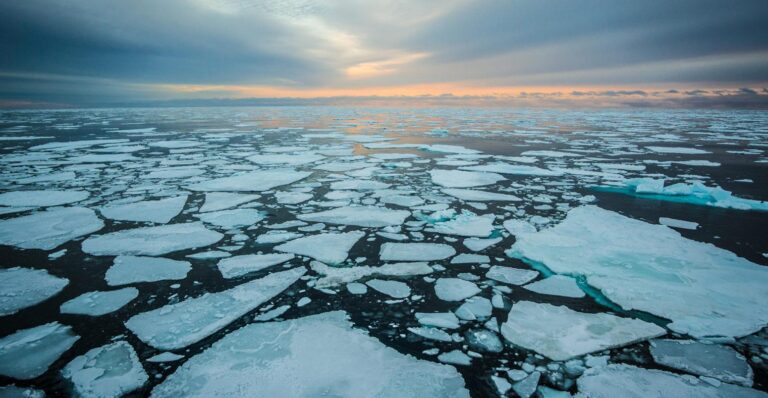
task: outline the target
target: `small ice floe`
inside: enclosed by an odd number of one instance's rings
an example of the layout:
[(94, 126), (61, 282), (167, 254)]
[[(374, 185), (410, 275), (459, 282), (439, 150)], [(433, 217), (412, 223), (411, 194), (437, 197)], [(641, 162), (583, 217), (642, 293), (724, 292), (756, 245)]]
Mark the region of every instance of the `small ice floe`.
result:
[(508, 201), (521, 201), (522, 199), (516, 196), (507, 194), (503, 194), (478, 190), (454, 188), (446, 188), (441, 191), (446, 194), (465, 201), (476, 201), (480, 202), (491, 201), (499, 201), (503, 202)]
[(650, 353), (656, 363), (696, 375), (714, 378), (726, 383), (733, 383), (751, 387), (753, 382), (753, 371), (744, 357), (732, 348), (716, 344), (707, 344), (691, 340), (652, 340), (650, 346)]
[(195, 191), (215, 191), (238, 192), (245, 192), (266, 191), (276, 187), (290, 184), (303, 179), (312, 174), (311, 172), (298, 171), (288, 168), (283, 169), (274, 169), (253, 171), (233, 176), (217, 178), (189, 185), (185, 188)]
[(264, 212), (252, 209), (233, 209), (231, 210), (224, 210), (208, 212), (194, 215), (199, 219), (205, 223), (217, 226), (224, 229), (234, 229), (234, 228), (250, 226), (266, 218), (266, 214)]
[(429, 171), (433, 183), (448, 188), (468, 188), (482, 186), (493, 185), (500, 181), (505, 180), (505, 178), (499, 174), (483, 172), (474, 172), (455, 170), (434, 169)]
[(100, 230), (104, 225), (93, 210), (82, 207), (57, 207), (27, 215), (0, 221), (0, 245), (10, 245), (26, 249), (34, 249), (51, 250), (71, 240)]
[(381, 245), (380, 252), (380, 259), (383, 261), (430, 261), (446, 259), (456, 254), (455, 249), (449, 245), (437, 243), (397, 243), (387, 242)]
[(86, 253), (94, 255), (160, 255), (175, 251), (208, 246), (221, 240), (224, 235), (206, 228), (199, 222), (173, 224), (124, 230), (88, 238), (82, 244), (82, 250)]
[(438, 298), (445, 301), (462, 301), (477, 294), (481, 291), (475, 283), (456, 278), (438, 278), (434, 286), (435, 292)]
[(70, 361), (61, 371), (62, 376), (71, 382), (76, 396), (84, 398), (97, 398), (120, 397), (141, 387), (149, 380), (148, 376), (141, 364), (136, 353), (131, 345), (124, 341), (119, 341), (92, 349)]
[(583, 206), (570, 211), (564, 221), (551, 228), (520, 236), (507, 254), (511, 256), (542, 264), (555, 273), (584, 276), (586, 283), (600, 290), (603, 295), (623, 308), (645, 311), (672, 321), (667, 327), (676, 332), (699, 337), (713, 336), (740, 337), (759, 330), (768, 324), (768, 272), (766, 268), (713, 245), (687, 239), (668, 227), (636, 220), (595, 206)]
[(418, 312), (414, 314), (419, 323), (424, 326), (451, 329), (457, 329), (460, 325), (459, 320), (453, 312), (435, 313), (424, 313)]
[(463, 241), (464, 246), (473, 251), (482, 251), (489, 247), (501, 242), (502, 238), (490, 238), (486, 239), (474, 238), (468, 238)]
[(433, 269), (425, 262), (387, 263), (380, 266), (364, 266), (360, 265), (349, 267), (332, 267), (318, 261), (314, 261), (309, 264), (313, 271), (323, 276), (316, 281), (316, 287), (321, 288), (325, 288), (355, 281), (370, 276), (403, 276), (424, 275), (432, 273)]
[(270, 254), (240, 255), (222, 259), (217, 263), (217, 267), (221, 273), (223, 277), (229, 279), (238, 277), (252, 272), (256, 272), (290, 260), (296, 257), (292, 254), (280, 253), (272, 253)]
[(548, 295), (552, 295), (564, 297), (577, 298), (585, 297), (585, 294), (578, 285), (575, 279), (564, 275), (553, 275), (545, 279), (522, 286), (528, 290), (538, 293)]
[(180, 213), (184, 206), (187, 200), (187, 195), (155, 200), (140, 201), (131, 203), (115, 205), (108, 205), (101, 208), (100, 211), (103, 216), (110, 219), (125, 221), (144, 222), (150, 222), (163, 224), (167, 223), (174, 217)]
[(630, 391), (638, 397), (653, 398), (683, 397), (700, 398), (731, 398), (735, 397), (754, 398), (767, 398), (768, 394), (762, 391), (740, 386), (725, 383), (715, 386), (697, 378), (654, 369), (646, 369), (624, 364), (611, 364), (606, 366), (588, 369), (577, 381), (579, 393), (588, 398), (611, 398), (625, 396)]
[(663, 217), (659, 217), (659, 223), (670, 227), (689, 230), (695, 230), (699, 227), (699, 223), (688, 221), (671, 218)]
[(556, 361), (561, 361), (593, 352), (625, 345), (664, 335), (666, 330), (654, 324), (631, 318), (623, 318), (605, 313), (586, 313), (574, 311), (564, 306), (555, 306), (550, 304), (522, 301), (514, 304), (505, 323), (501, 327), (501, 334), (511, 343), (536, 352)]
[(486, 274), (487, 278), (503, 283), (515, 285), (522, 285), (538, 277), (539, 273), (533, 270), (522, 269), (504, 266), (492, 266)]
[(527, 176), (559, 176), (563, 174), (562, 172), (532, 166), (522, 165), (512, 165), (512, 164), (497, 162), (499, 163), (490, 163), (485, 165), (460, 167), (460, 170), (486, 172), (490, 172), (502, 174), (520, 175)]
[(425, 230), (428, 232), (440, 233), (442, 234), (485, 238), (492, 234), (494, 229), (493, 224), (495, 217), (493, 214), (477, 215), (468, 211), (463, 211), (461, 214), (449, 220), (437, 222)]
[(182, 348), (201, 340), (219, 330), (238, 318), (279, 294), (299, 279), (307, 270), (303, 267), (298, 267), (290, 270), (274, 273), (221, 292), (206, 294), (135, 315), (125, 322), (126, 327), (147, 344), (159, 349), (172, 350)]
[(134, 256), (118, 256), (114, 259), (113, 264), (106, 272), (105, 279), (110, 286), (115, 286), (135, 283), (140, 282), (154, 282), (164, 280), (183, 280), (191, 269), (191, 265), (189, 262), (156, 257)]
[(341, 207), (325, 211), (314, 213), (299, 214), (297, 218), (304, 221), (315, 222), (320, 222), (332, 224), (351, 225), (365, 227), (381, 227), (395, 225), (400, 225), (412, 214), (408, 211), (404, 210), (394, 210), (383, 207), (365, 206), (350, 206), (348, 207)]
[(90, 196), (90, 192), (79, 190), (27, 190), (25, 191), (17, 191), (7, 192), (0, 194), (0, 206), (19, 207), (41, 207), (56, 206), (78, 202), (86, 199)]
[(238, 205), (250, 202), (260, 198), (261, 196), (257, 194), (248, 194), (224, 192), (210, 192), (205, 194), (205, 202), (199, 211), (202, 213), (223, 210), (238, 206)]
[(23, 309), (33, 306), (46, 300), (54, 296), (70, 283), (68, 279), (56, 277), (43, 270), (28, 268), (14, 267), (12, 268), (0, 269), (0, 316), (4, 316), (13, 314)]
[(274, 247), (276, 251), (286, 252), (311, 257), (324, 263), (335, 264), (341, 263), (347, 259), (349, 250), (366, 234), (361, 231), (354, 231), (342, 233), (325, 233), (303, 237), (282, 244)]
[(36, 378), (46, 372), (49, 366), (54, 362), (80, 338), (72, 332), (72, 328), (57, 322), (54, 322), (27, 329), (20, 330), (10, 335), (0, 338), (0, 375), (25, 380)]
[(132, 301), (138, 296), (138, 289), (130, 287), (109, 291), (97, 291), (87, 292), (62, 304), (59, 311), (64, 314), (76, 314), (92, 316), (101, 316), (118, 310)]
[(185, 357), (171, 352), (164, 352), (153, 356), (149, 358), (147, 358), (147, 362), (156, 363), (174, 362)]
[(284, 191), (286, 192), (276, 192), (275, 197), (276, 201), (280, 204), (286, 204), (286, 205), (302, 203), (313, 198), (313, 194), (312, 193)]
[(400, 281), (396, 281), (374, 279), (367, 282), (366, 285), (381, 293), (396, 299), (406, 298), (411, 295), (411, 290), (408, 285)]
[(646, 146), (645, 148), (653, 152), (667, 154), (706, 154), (711, 153), (708, 151), (695, 148), (685, 147), (678, 147), (656, 146)]
[(321, 395), (360, 397), (367, 396), (413, 398), (447, 397), (454, 398), (470, 397), (462, 377), (453, 367), (422, 360), (402, 354), (352, 326), (343, 312), (330, 312), (287, 321), (251, 324), (228, 334), (201, 353), (191, 358), (152, 391), (152, 396), (157, 398), (182, 396), (191, 397), (237, 396), (246, 391), (253, 396), (310, 397)]

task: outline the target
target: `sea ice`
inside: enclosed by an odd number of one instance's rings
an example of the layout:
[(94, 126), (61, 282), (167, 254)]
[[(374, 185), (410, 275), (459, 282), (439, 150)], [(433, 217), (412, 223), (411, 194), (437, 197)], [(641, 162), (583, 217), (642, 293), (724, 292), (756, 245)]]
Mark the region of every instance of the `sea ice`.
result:
[(678, 183), (665, 186), (665, 179), (639, 178), (621, 180), (621, 187), (606, 186), (597, 187), (597, 190), (612, 191), (660, 200), (724, 208), (730, 208), (740, 210), (749, 210), (768, 211), (768, 202), (737, 197), (730, 192), (718, 186), (712, 187), (705, 186), (701, 182), (685, 183)]
[(311, 172), (298, 171), (288, 168), (283, 169), (279, 169), (259, 170), (245, 173), (238, 175), (218, 178), (189, 185), (187, 188), (194, 191), (236, 191), (241, 192), (266, 191), (276, 187), (290, 184), (303, 179), (312, 174)]
[(499, 163), (493, 163), (477, 166), (470, 166), (460, 167), (461, 170), (471, 171), (488, 172), (503, 174), (521, 175), (530, 176), (559, 176), (563, 174), (562, 172), (545, 169), (532, 166), (522, 165), (512, 165), (512, 164), (497, 162)]
[(68, 314), (76, 314), (94, 316), (101, 316), (118, 310), (136, 298), (139, 292), (136, 288), (130, 287), (109, 291), (97, 291), (87, 292), (62, 304), (60, 308), (61, 313)]
[(511, 256), (542, 264), (554, 272), (585, 276), (588, 284), (600, 290), (603, 295), (626, 310), (636, 309), (672, 320), (668, 327), (674, 331), (698, 337), (715, 336), (739, 337), (752, 333), (764, 327), (768, 322), (768, 269), (712, 245), (687, 239), (668, 227), (632, 219), (595, 206), (585, 206), (571, 210), (564, 221), (552, 228), (535, 233), (522, 235), (507, 253)]
[(275, 195), (276, 201), (281, 204), (296, 204), (301, 203), (313, 198), (313, 196), (311, 193), (297, 192), (276, 192)]
[(226, 229), (234, 229), (234, 228), (250, 226), (266, 218), (266, 214), (264, 212), (252, 209), (233, 209), (231, 210), (225, 210), (215, 211), (198, 214), (195, 216), (205, 223), (214, 225)]
[(463, 352), (459, 350), (455, 350), (438, 355), (438, 360), (444, 363), (453, 364), (463, 366), (470, 366), (472, 358)]
[(408, 285), (402, 282), (396, 281), (374, 279), (367, 282), (366, 281), (366, 285), (381, 293), (397, 299), (404, 298), (410, 296), (411, 290)]
[(496, 173), (476, 172), (453, 170), (434, 169), (429, 172), (433, 183), (448, 188), (468, 188), (480, 186), (492, 185), (506, 178)]
[(66, 191), (52, 190), (27, 190), (25, 191), (17, 191), (7, 192), (0, 194), (0, 206), (21, 207), (40, 207), (57, 206), (81, 201), (86, 199), (90, 196), (90, 192), (75, 190)]
[(380, 252), (380, 259), (383, 261), (428, 261), (441, 260), (452, 256), (457, 253), (454, 248), (446, 244), (434, 243), (396, 243), (388, 242), (381, 245)]
[(473, 251), (481, 251), (500, 242), (501, 242), (502, 238), (492, 238), (486, 239), (472, 238), (468, 238), (463, 241), (464, 246)]
[(218, 262), (217, 266), (223, 277), (228, 279), (235, 278), (253, 272), (259, 271), (275, 265), (283, 263), (294, 258), (294, 254), (275, 253), (270, 254), (240, 255), (223, 259)]
[(256, 194), (247, 194), (224, 192), (210, 192), (205, 194), (205, 201), (199, 212), (209, 212), (228, 209), (260, 198), (260, 195)]
[(478, 216), (471, 212), (464, 210), (461, 214), (452, 219), (445, 221), (437, 222), (431, 227), (426, 229), (427, 232), (432, 232), (450, 235), (454, 235), (470, 237), (487, 237), (491, 235), (494, 229), (493, 224), (495, 217), (491, 214), (482, 215)]
[(354, 232), (336, 233), (326, 233), (299, 238), (274, 247), (274, 250), (308, 256), (324, 263), (337, 264), (346, 260), (349, 251), (355, 244), (359, 240), (365, 236), (365, 233), (361, 231), (352, 231)]
[(291, 398), (324, 396), (343, 397), (454, 398), (469, 397), (462, 377), (453, 367), (420, 360), (400, 353), (362, 331), (353, 328), (343, 312), (330, 312), (287, 321), (250, 324), (229, 334), (201, 353), (190, 359), (152, 391), (152, 397), (208, 397), (239, 396), (246, 390), (250, 396)]
[(516, 285), (522, 285), (536, 278), (540, 274), (536, 271), (516, 268), (503, 266), (492, 266), (486, 274), (487, 278), (495, 280), (499, 282)]
[(298, 267), (290, 270), (274, 273), (221, 292), (206, 294), (135, 315), (126, 321), (126, 327), (144, 342), (158, 349), (171, 350), (182, 348), (197, 342), (219, 330), (238, 318), (279, 294), (299, 279), (307, 270), (303, 267)]
[(314, 261), (309, 264), (313, 271), (324, 276), (318, 279), (315, 286), (319, 288), (332, 287), (344, 283), (352, 282), (372, 275), (387, 276), (401, 276), (424, 275), (432, 273), (433, 269), (425, 262), (387, 263), (377, 267), (368, 266), (336, 267), (329, 266), (319, 261)]
[(4, 316), (13, 314), (21, 310), (32, 306), (42, 302), (58, 294), (70, 282), (66, 279), (53, 276), (44, 270), (28, 268), (14, 267), (12, 268), (0, 269), (0, 316)]
[(503, 194), (478, 190), (453, 188), (441, 189), (446, 194), (457, 198), (466, 201), (521, 201), (522, 199), (513, 195)]
[(164, 280), (183, 280), (191, 269), (191, 264), (186, 261), (181, 261), (164, 258), (137, 256), (117, 256), (114, 260), (113, 264), (106, 272), (105, 279), (110, 286), (130, 284), (140, 282), (154, 282)]
[(528, 290), (542, 294), (560, 296), (564, 297), (579, 298), (584, 297), (585, 293), (580, 289), (575, 279), (573, 278), (562, 275), (553, 275), (545, 279), (525, 285), (524, 288)]
[(768, 398), (768, 393), (744, 387), (723, 383), (717, 387), (691, 376), (682, 376), (669, 372), (653, 369), (645, 369), (623, 364), (611, 364), (606, 366), (589, 369), (577, 380), (579, 394), (587, 398), (613, 398), (617, 397), (638, 398), (667, 398), (671, 397), (680, 398)]
[(423, 325), (426, 326), (436, 327), (450, 329), (457, 329), (460, 325), (459, 320), (453, 312), (435, 313), (426, 313), (416, 312), (415, 316), (418, 322)]
[(521, 301), (513, 305), (506, 322), (501, 327), (501, 334), (511, 343), (536, 352), (556, 361), (562, 361), (593, 352), (621, 346), (663, 335), (667, 332), (657, 325), (637, 319), (619, 317), (605, 313), (586, 313), (574, 311), (564, 306), (554, 306), (550, 304)]
[(749, 387), (753, 385), (753, 373), (751, 368), (744, 357), (732, 348), (715, 344), (707, 344), (691, 340), (652, 340), (650, 346), (650, 352), (656, 363), (700, 376), (711, 377), (727, 383), (740, 384)]
[(711, 153), (708, 151), (694, 148), (684, 147), (674, 147), (652, 146), (648, 146), (645, 148), (657, 153), (672, 154), (706, 154)]
[(695, 222), (688, 221), (671, 218), (664, 217), (660, 217), (659, 222), (660, 224), (675, 228), (691, 230), (695, 230), (698, 228), (699, 224)]
[(80, 338), (73, 333), (71, 327), (55, 322), (27, 329), (20, 330), (10, 335), (0, 338), (0, 375), (26, 380), (35, 378), (45, 373), (50, 365), (54, 362)]
[(70, 361), (62, 370), (62, 376), (73, 384), (75, 395), (84, 398), (101, 398), (120, 397), (141, 387), (148, 381), (148, 376), (141, 364), (132, 346), (124, 341), (120, 341), (92, 349)]
[(199, 222), (192, 222), (123, 230), (89, 238), (82, 243), (82, 250), (86, 253), (94, 255), (161, 255), (170, 252), (207, 246), (217, 242), (223, 238), (223, 234), (207, 229)]
[(104, 225), (92, 209), (81, 207), (57, 207), (27, 215), (0, 221), (0, 244), (15, 246), (26, 249), (34, 249), (51, 250), (68, 241), (100, 230)]
[(149, 200), (117, 205), (108, 205), (101, 208), (100, 211), (103, 216), (110, 219), (125, 221), (144, 222), (149, 222), (165, 224), (181, 212), (187, 200), (187, 196), (183, 195), (157, 200)]
[(434, 286), (435, 292), (438, 298), (445, 301), (461, 301), (475, 295), (481, 291), (475, 283), (456, 278), (438, 278)]
[(325, 211), (314, 213), (299, 214), (297, 218), (304, 221), (315, 222), (320, 222), (332, 224), (351, 225), (365, 227), (381, 227), (393, 225), (401, 225), (405, 219), (409, 217), (411, 213), (405, 210), (392, 210), (384, 207), (362, 206), (352, 206), (348, 207), (341, 207)]
[(318, 161), (324, 159), (324, 156), (305, 152), (306, 153), (290, 154), (285, 154), (283, 153), (279, 154), (273, 153), (252, 155), (246, 158), (248, 160), (254, 163), (268, 165), (279, 164), (295, 166), (301, 165)]

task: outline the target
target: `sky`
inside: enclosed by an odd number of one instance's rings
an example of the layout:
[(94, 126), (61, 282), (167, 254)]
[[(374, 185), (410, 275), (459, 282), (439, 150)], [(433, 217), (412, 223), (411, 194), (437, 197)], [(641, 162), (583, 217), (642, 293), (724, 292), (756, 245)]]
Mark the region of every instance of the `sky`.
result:
[(60, 107), (171, 104), (320, 104), (429, 105), (768, 108), (768, 1), (762, 0), (341, 0), (308, 1), (192, 0), (0, 0), (0, 107)]

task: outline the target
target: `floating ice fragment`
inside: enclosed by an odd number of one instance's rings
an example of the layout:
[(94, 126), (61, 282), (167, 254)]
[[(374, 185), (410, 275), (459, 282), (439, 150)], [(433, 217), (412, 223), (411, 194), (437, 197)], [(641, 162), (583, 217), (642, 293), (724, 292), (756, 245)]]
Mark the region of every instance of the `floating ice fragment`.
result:
[(186, 188), (195, 191), (241, 191), (245, 192), (252, 191), (266, 191), (279, 186), (290, 184), (303, 179), (312, 174), (311, 172), (302, 172), (287, 168), (285, 169), (279, 169), (261, 170), (249, 172), (238, 175), (218, 178), (190, 185)]
[(450, 334), (442, 330), (434, 328), (428, 327), (409, 327), (408, 331), (422, 337), (427, 339), (445, 342), (451, 342), (452, 338)]
[(453, 312), (435, 313), (426, 313), (416, 312), (415, 316), (419, 323), (425, 326), (440, 327), (438, 328), (457, 329), (460, 325), (459, 320)]
[(191, 264), (186, 261), (181, 261), (164, 258), (137, 256), (117, 256), (114, 260), (113, 264), (106, 272), (105, 279), (110, 286), (130, 284), (140, 282), (154, 282), (164, 280), (183, 280), (191, 269)]
[(201, 222), (187, 223), (138, 228), (119, 231), (88, 238), (82, 244), (82, 250), (86, 253), (94, 255), (160, 255), (175, 251), (207, 246), (217, 242), (223, 238), (222, 234), (205, 228)]
[(51, 250), (66, 242), (99, 230), (104, 226), (103, 222), (98, 218), (93, 210), (81, 207), (58, 207), (24, 216), (0, 221), (0, 244), (15, 246), (26, 249), (34, 249)]
[(359, 240), (366, 234), (360, 231), (340, 233), (327, 233), (303, 237), (287, 242), (275, 247), (274, 250), (308, 256), (325, 263), (336, 264), (340, 263), (346, 260), (349, 251), (354, 245)]
[(438, 278), (434, 286), (435, 292), (438, 298), (445, 301), (461, 301), (475, 295), (481, 291), (477, 286), (477, 285), (471, 282), (456, 278)]
[(657, 153), (672, 154), (706, 154), (711, 153), (708, 151), (694, 148), (684, 147), (675, 147), (653, 146), (648, 146), (645, 148)]
[(46, 271), (37, 269), (14, 267), (15, 268), (0, 269), (0, 316), (4, 316), (13, 314), (23, 309), (40, 303), (58, 294), (70, 282), (66, 279), (53, 276)]
[(454, 248), (446, 244), (432, 243), (396, 243), (388, 242), (381, 245), (380, 254), (380, 259), (384, 261), (426, 261), (441, 260), (452, 256), (456, 253)]
[(477, 166), (470, 166), (460, 167), (461, 170), (471, 171), (488, 172), (503, 174), (521, 175), (530, 176), (559, 176), (563, 174), (562, 172), (545, 169), (532, 166), (522, 165), (512, 165), (512, 164), (497, 162), (499, 163), (493, 163)]
[(429, 274), (434, 271), (427, 263), (423, 262), (393, 263), (389, 263), (376, 267), (366, 266), (338, 267), (332, 267), (318, 261), (314, 261), (309, 264), (313, 271), (324, 276), (318, 279), (315, 286), (319, 288), (335, 286), (344, 283), (352, 282), (372, 275), (387, 276), (400, 276), (423, 275)]
[(522, 285), (536, 278), (540, 274), (536, 271), (503, 266), (492, 266), (486, 274), (486, 277), (495, 280), (499, 282), (516, 285)]
[(89, 398), (103, 398), (120, 397), (141, 387), (148, 381), (148, 376), (141, 364), (132, 346), (123, 340), (92, 349), (82, 355), (75, 358), (62, 369), (62, 376), (67, 379), (73, 384), (75, 393), (78, 397)]
[(464, 210), (461, 214), (452, 219), (445, 221), (437, 222), (431, 227), (426, 229), (426, 231), (450, 235), (454, 235), (472, 237), (487, 237), (491, 235), (494, 229), (493, 224), (495, 217), (491, 214), (487, 214), (478, 216), (471, 212)]
[(734, 350), (725, 346), (714, 344), (706, 344), (691, 340), (651, 340), (650, 351), (656, 363), (697, 375), (715, 378), (723, 382), (739, 384), (748, 387), (752, 386), (753, 380), (753, 373), (751, 368), (744, 357)]
[(66, 314), (77, 314), (93, 316), (101, 316), (118, 310), (136, 298), (139, 292), (136, 288), (128, 287), (126, 288), (109, 291), (97, 291), (87, 292), (62, 304), (60, 308), (60, 312)]
[(221, 292), (210, 293), (135, 315), (124, 323), (139, 339), (158, 349), (171, 350), (182, 348), (199, 341), (224, 327), (236, 319), (276, 296), (298, 280), (307, 270), (303, 267), (298, 267), (290, 270), (274, 273)]
[(429, 172), (433, 183), (448, 188), (467, 188), (481, 186), (492, 185), (506, 178), (496, 173), (476, 172), (453, 170), (434, 169)]
[(698, 228), (699, 224), (695, 222), (688, 221), (671, 218), (664, 217), (660, 217), (659, 222), (660, 224), (675, 228), (691, 230), (695, 230)]
[(585, 293), (581, 290), (576, 282), (573, 278), (561, 275), (553, 275), (545, 279), (523, 286), (525, 289), (542, 294), (560, 296), (564, 297), (579, 298), (584, 297)]
[(366, 282), (366, 285), (381, 293), (397, 299), (401, 298), (405, 298), (411, 295), (411, 290), (408, 285), (403, 282), (375, 279)]
[(270, 254), (243, 255), (226, 258), (221, 260), (217, 263), (217, 267), (221, 273), (223, 277), (228, 279), (235, 278), (253, 272), (259, 271), (267, 268), (290, 260), (294, 258), (293, 254), (274, 253)]
[(521, 201), (522, 199), (516, 196), (507, 194), (503, 194), (478, 190), (453, 188), (446, 188), (441, 191), (446, 194), (457, 198), (466, 201)]
[(187, 200), (187, 195), (174, 197), (157, 200), (140, 201), (126, 204), (114, 205), (109, 205), (101, 208), (100, 211), (104, 217), (116, 220), (143, 222), (149, 222), (165, 224), (181, 212)]
[(438, 359), (440, 362), (458, 365), (463, 366), (470, 366), (472, 358), (467, 355), (459, 350), (454, 350), (449, 352), (438, 355)]
[(254, 194), (247, 194), (223, 192), (211, 192), (205, 194), (205, 201), (199, 212), (209, 212), (228, 209), (260, 198), (260, 195)]
[(393, 225), (401, 225), (406, 218), (410, 216), (410, 212), (405, 210), (392, 210), (384, 207), (362, 206), (352, 206), (348, 207), (342, 207), (315, 213), (307, 213), (298, 215), (297, 218), (304, 221), (315, 222), (322, 222), (332, 224), (352, 225), (364, 227), (381, 227)]
[(0, 338), (0, 375), (26, 380), (35, 378), (45, 373), (50, 365), (54, 362), (80, 338), (73, 333), (71, 327), (55, 322), (27, 329), (20, 330), (10, 335)]
[(234, 229), (234, 228), (250, 226), (262, 220), (266, 217), (266, 213), (253, 209), (234, 209), (230, 210), (226, 210), (207, 212), (195, 216), (205, 223), (215, 225), (225, 229)]
[(502, 238), (492, 238), (486, 239), (472, 238), (468, 238), (463, 241), (464, 246), (473, 251), (481, 251), (500, 242), (501, 242)]

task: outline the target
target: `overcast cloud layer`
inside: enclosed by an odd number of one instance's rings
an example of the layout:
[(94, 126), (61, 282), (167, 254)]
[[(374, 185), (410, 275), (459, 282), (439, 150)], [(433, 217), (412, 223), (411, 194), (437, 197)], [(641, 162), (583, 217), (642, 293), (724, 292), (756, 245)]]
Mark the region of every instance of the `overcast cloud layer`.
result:
[(765, 98), (768, 75), (768, 4), (765, 0), (715, 1), (606, 0), (388, 1), (332, 0), (314, 2), (299, 0), (274, 2), (237, 0), (28, 0), (0, 2), (0, 104), (41, 103), (84, 105), (177, 99), (233, 97), (334, 97), (352, 95), (414, 96), (436, 90), (462, 97), (461, 89), (493, 96), (498, 87), (546, 87), (545, 93), (574, 99), (580, 95), (607, 93), (606, 87), (622, 87), (625, 99), (647, 103), (654, 97), (647, 87), (679, 90), (671, 93), (674, 98), (703, 97), (685, 93), (698, 89), (706, 90), (751, 88), (754, 92), (729, 91), (727, 95)]

